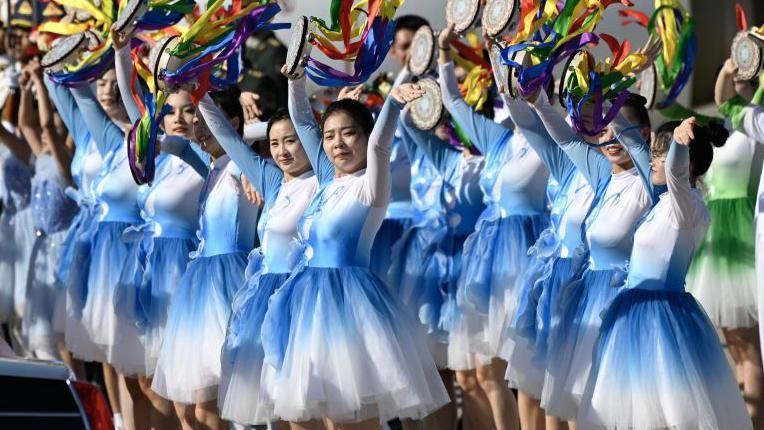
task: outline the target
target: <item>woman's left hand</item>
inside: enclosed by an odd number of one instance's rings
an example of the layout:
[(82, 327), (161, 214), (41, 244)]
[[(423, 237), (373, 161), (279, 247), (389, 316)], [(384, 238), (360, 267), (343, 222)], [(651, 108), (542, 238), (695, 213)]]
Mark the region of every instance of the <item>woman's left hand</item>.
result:
[(695, 117), (691, 117), (684, 120), (679, 126), (674, 129), (674, 139), (679, 145), (689, 146), (694, 139), (694, 127), (696, 123)]
[(405, 105), (423, 96), (425, 92), (416, 84), (408, 83), (399, 86), (395, 88), (390, 92), (389, 96), (393, 98), (400, 103)]

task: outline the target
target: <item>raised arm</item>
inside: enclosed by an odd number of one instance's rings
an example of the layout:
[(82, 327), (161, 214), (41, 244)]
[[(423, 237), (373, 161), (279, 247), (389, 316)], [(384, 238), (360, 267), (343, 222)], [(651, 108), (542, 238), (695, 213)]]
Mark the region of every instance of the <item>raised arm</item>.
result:
[(693, 193), (690, 184), (690, 164), (689, 147), (672, 141), (666, 160), (665, 166), (667, 183), (672, 211), (679, 229), (690, 228), (695, 227), (695, 216), (697, 209), (698, 200), (693, 197)]
[(619, 112), (610, 125), (618, 139), (624, 146), (628, 152), (642, 180), (646, 190), (652, 195), (653, 187), (650, 177), (650, 156), (649, 147), (639, 132), (639, 127), (631, 123), (623, 114)]
[[(135, 122), (141, 118), (141, 113), (132, 96), (131, 87), (131, 81), (133, 70), (133, 64), (129, 44), (117, 48), (115, 45), (115, 68), (120, 95), (122, 102), (126, 109), (131, 124), (135, 124)], [(142, 89), (136, 83), (136, 94), (142, 97)]]
[(39, 116), (35, 113), (33, 108), (34, 98), (32, 91), (32, 84), (27, 77), (21, 81), (21, 90), (18, 114), (18, 128), (22, 136), (30, 148), (32, 153), (36, 155), (41, 153), (43, 148), (41, 137), (41, 130), (39, 122)]
[(391, 95), (386, 100), (369, 137), (367, 154), (366, 187), (365, 202), (371, 206), (378, 207), (387, 205), (390, 199), (391, 185), (390, 157), (392, 150), (392, 143), (400, 112), (403, 107), (402, 103)]
[(66, 134), (60, 137), (55, 129), (53, 108), (45, 86), (39, 64), (33, 62), (30, 65), (36, 64), (37, 71), (33, 70), (30, 76), (37, 92), (38, 108), (41, 126), (43, 133), (47, 135), (50, 140), (52, 153), (57, 165), (59, 172), (68, 184), (72, 183), (71, 165), (73, 156), (66, 144)]
[(89, 131), (95, 142), (99, 153), (104, 157), (113, 149), (119, 145), (125, 138), (125, 132), (116, 124), (111, 120), (95, 97), (92, 90), (89, 85), (81, 85), (71, 90)]
[(290, 79), (288, 85), (288, 107), (295, 129), (312, 166), (320, 183), (324, 183), (332, 180), (334, 176), (334, 169), (333, 165), (323, 150), (322, 142), (323, 138), (321, 130), (315, 119), (309, 100), (306, 88), (306, 78), (303, 76), (296, 79)]
[(471, 141), (481, 153), (486, 154), (492, 146), (509, 137), (510, 130), (478, 113), (464, 101), (458, 86), (453, 61), (439, 66), (439, 82), (444, 104), (456, 123), (463, 129)]
[(209, 127), (211, 132), (216, 138), (234, 163), (238, 165), (247, 178), (255, 187), (260, 195), (268, 201), (274, 201), (280, 184), (283, 179), (283, 173), (279, 168), (269, 163), (244, 142), (230, 122), (215, 104), (209, 95), (205, 95), (199, 103), (198, 108), (200, 113)]
[(161, 135), (159, 141), (161, 151), (175, 156), (181, 159), (199, 174), (203, 178), (207, 178), (208, 174), (209, 176), (211, 159), (210, 155), (201, 150), (196, 144), (180, 136)]
[(414, 126), (409, 115), (404, 115), (403, 127), (402, 128), (405, 134), (404, 141), (411, 142), (420, 152), (421, 150), (444, 178), (448, 178), (452, 177), (452, 173), (458, 168), (462, 155), (460, 151), (431, 133), (423, 131)]
[(69, 132), (72, 136), (77, 147), (82, 147), (88, 144), (90, 139), (90, 134), (86, 124), (73, 97), (68, 88), (54, 83), (48, 77), (44, 77), (44, 83), (51, 99)]
[(542, 91), (532, 105), (549, 134), (584, 176), (592, 187), (596, 188), (603, 179), (610, 175), (612, 168), (610, 163), (605, 156), (578, 137), (571, 127), (549, 102), (546, 94)]
[(510, 99), (502, 94), (502, 98), (507, 108), (512, 121), (541, 159), (554, 178), (558, 181), (562, 181), (565, 177), (575, 166), (551, 137), (539, 117), (527, 103), (521, 100), (515, 99)]

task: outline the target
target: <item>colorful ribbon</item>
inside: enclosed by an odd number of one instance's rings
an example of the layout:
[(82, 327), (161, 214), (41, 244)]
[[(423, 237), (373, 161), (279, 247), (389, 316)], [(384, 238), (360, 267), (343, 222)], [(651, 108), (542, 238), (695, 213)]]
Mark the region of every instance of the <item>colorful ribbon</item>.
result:
[(306, 74), (317, 84), (323, 86), (337, 86), (356, 85), (365, 82), (380, 67), (392, 45), (395, 26), (394, 16), (398, 8), (403, 4), (404, 0), (362, 0), (354, 5), (352, 0), (332, 0), (330, 8), (330, 20), (328, 24), (320, 18), (312, 18), (317, 27), (309, 42), (330, 59), (353, 63), (353, 73), (348, 73), (309, 57), (306, 63)]

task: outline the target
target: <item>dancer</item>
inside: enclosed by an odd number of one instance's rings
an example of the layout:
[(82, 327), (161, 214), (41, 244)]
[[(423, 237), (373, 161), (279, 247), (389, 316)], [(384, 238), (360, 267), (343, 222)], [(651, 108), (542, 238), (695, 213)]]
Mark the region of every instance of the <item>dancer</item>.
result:
[[(565, 284), (559, 294), (558, 315), (553, 315), (552, 320), (557, 322), (551, 328), (547, 357), (547, 367), (541, 401), (541, 405), (548, 414), (569, 421), (575, 419), (589, 369), (592, 349), (600, 323), (599, 315), (619, 291), (612, 286), (623, 275), (619, 268), (626, 266), (631, 248), (633, 227), (652, 204), (652, 188), (649, 184), (649, 152), (645, 143), (650, 135), (650, 124), (643, 97), (632, 95), (605, 133), (581, 139), (549, 103), (543, 90), (535, 99), (531, 96), (532, 104), (549, 133), (584, 176), (595, 191), (595, 197), (585, 221), (585, 239), (590, 255), (579, 280)], [(584, 115), (587, 127), (591, 127), (591, 116)], [(598, 149), (590, 144), (603, 145)]]
[[(180, 90), (168, 94), (167, 103), (173, 111), (163, 117), (161, 127), (165, 134), (158, 139), (155, 174), (151, 184), (139, 187), (137, 202), (144, 222), (140, 226), (128, 228), (124, 234), (126, 241), (139, 243), (130, 259), (132, 263), (125, 266), (120, 276), (118, 297), (125, 303), (125, 312), (118, 317), (139, 328), (136, 332), (143, 354), (136, 363), (117, 359), (114, 365), (123, 372), (128, 390), (133, 400), (135, 421), (139, 428), (177, 428), (176, 413), (171, 402), (159, 396), (151, 390), (151, 378), (155, 370), (167, 320), (167, 312), (171, 299), (189, 261), (189, 255), (198, 245), (197, 237), (199, 200), (204, 179), (194, 168), (173, 154), (193, 149), (193, 122), (196, 110), (188, 91)], [(111, 35), (114, 44), (116, 72), (122, 101), (133, 125), (140, 119), (141, 114), (132, 96), (133, 91), (142, 98), (143, 88), (130, 89), (130, 78), (133, 72), (132, 58), (128, 46), (129, 37), (112, 30)], [(206, 169), (206, 165), (201, 162), (197, 169)]]
[[(698, 299), (716, 326), (721, 328), (735, 364), (738, 377), (756, 428), (764, 428), (764, 371), (758, 335), (757, 295), (754, 238), (754, 200), (759, 178), (755, 173), (761, 170), (761, 149), (757, 144), (755, 137), (734, 132), (723, 147), (713, 149), (715, 161), (703, 179), (707, 191), (705, 197), (711, 216), (711, 223), (704, 241), (699, 247), (688, 273), (688, 291)], [(736, 66), (728, 59), (717, 77), (716, 88), (716, 102), (721, 106), (725, 101), (724, 86), (736, 75)], [(759, 81), (733, 81), (731, 95), (737, 95), (745, 104), (750, 103)]]
[[(229, 425), (220, 419), (217, 408), (218, 386), (221, 374), (221, 353), (234, 296), (243, 284), (248, 254), (254, 247), (258, 208), (247, 200), (239, 179), (240, 171), (225, 152), (218, 139), (210, 130), (202, 115), (196, 114), (194, 125), (195, 139), (212, 159), (212, 170), (199, 172), (206, 177), (199, 202), (199, 244), (178, 284), (168, 311), (167, 322), (151, 389), (161, 396), (174, 402), (184, 428), (195, 425), (224, 430)], [(237, 86), (211, 94), (212, 101), (220, 108), (240, 136), (243, 131), (244, 117)], [(199, 155), (192, 151), (185, 151), (181, 156), (189, 165), (198, 166)]]
[[(71, 182), (71, 151), (64, 143), (66, 136), (65, 130), (57, 130), (54, 123), (54, 113), (44, 85), (40, 66), (36, 60), (32, 60), (24, 67), (20, 83), (22, 88), (19, 112), (19, 128), (35, 156), (35, 173), (32, 179), (32, 209), (36, 231), (36, 238), (29, 262), (30, 266), (26, 290), (26, 304), (22, 321), (22, 333), (30, 356), (46, 360), (59, 359), (64, 355), (59, 352), (59, 341), (63, 339), (63, 324), (56, 326), (54, 322), (56, 312), (64, 314), (66, 297), (63, 290), (59, 290), (55, 277), (61, 248), (69, 226), (77, 211), (76, 203), (65, 194), (65, 189)], [(37, 92), (39, 123), (34, 118), (32, 88)]]
[(270, 151), (275, 165), (260, 156), (243, 141), (216, 106), (206, 96), (199, 105), (200, 112), (225, 151), (240, 168), (264, 200), (265, 204), (258, 227), (261, 246), (250, 253), (245, 283), (234, 299), (232, 312), (222, 353), (222, 373), (218, 399), (218, 404), (222, 417), (237, 423), (252, 425), (269, 423), (278, 419), (273, 413), (273, 408), (261, 394), (272, 375), (265, 365), (260, 332), (270, 297), (289, 277), (293, 252), (298, 249), (297, 226), (300, 217), (317, 190), (318, 183), (309, 159), (286, 110), (277, 111), (265, 125)]
[[(269, 394), (274, 403), (276, 415), (293, 423), (293, 428), (318, 428), (323, 417), (331, 421), (340, 429), (378, 428), (380, 423), (392, 418), (422, 418), (447, 402), (448, 398), (415, 322), (391, 296), (386, 286), (368, 270), (372, 238), (381, 224), (390, 193), (389, 160), (393, 132), (401, 105), (420, 96), (422, 91), (410, 84), (393, 90), (382, 110), (375, 126), (369, 111), (361, 104), (352, 100), (341, 100), (330, 105), (323, 118), (323, 142), (309, 136), (299, 135), (308, 154), (317, 154), (322, 148), (333, 165), (334, 178), (323, 186), (307, 209), (300, 226), (300, 236), (304, 244), (300, 253), (302, 260), (290, 279), (274, 294), (266, 315), (262, 334), (267, 362), (276, 368), (277, 373)], [(317, 172), (319, 179), (324, 175), (322, 166)]]
[[(458, 301), (463, 310), (462, 317), (452, 329), (449, 341), (449, 362), (455, 370), (467, 372), (474, 371), (489, 400), (495, 424), (499, 430), (517, 427), (512, 421), (511, 407), (506, 407), (512, 396), (503, 379), (507, 364), (501, 353), (507, 342), (512, 342), (507, 329), (515, 314), (520, 297), (523, 275), (529, 262), (527, 252), (548, 225), (546, 190), (549, 174), (538, 156), (524, 138), (474, 112), (463, 100), (457, 85), (449, 48), (455, 36), (452, 24), (439, 35), (439, 78), (445, 106), (473, 143), (486, 157), (486, 166), (482, 174), (481, 183), (488, 205), (477, 224), (475, 233), (464, 243), (464, 262), (458, 288)], [(540, 397), (543, 373), (537, 370), (535, 376), (527, 374), (536, 369), (527, 366), (515, 369), (516, 378), (512, 378), (512, 385), (519, 390), (518, 400), (523, 428), (529, 428), (533, 413), (543, 417), (538, 411), (537, 401), (530, 399)]]
[(639, 428), (643, 429), (690, 428), (749, 429), (753, 428), (735, 379), (711, 321), (693, 297), (684, 290), (684, 279), (696, 248), (702, 243), (705, 233), (712, 221), (699, 192), (695, 187), (698, 177), (705, 173), (715, 155), (712, 145), (723, 145), (729, 133), (716, 123), (700, 128), (691, 117), (680, 124), (671, 122), (659, 127), (652, 148), (652, 181), (656, 186), (668, 184), (668, 190), (644, 218), (636, 231), (624, 290), (613, 301), (604, 315), (601, 329), (594, 351), (594, 360), (576, 424), (581, 428)]

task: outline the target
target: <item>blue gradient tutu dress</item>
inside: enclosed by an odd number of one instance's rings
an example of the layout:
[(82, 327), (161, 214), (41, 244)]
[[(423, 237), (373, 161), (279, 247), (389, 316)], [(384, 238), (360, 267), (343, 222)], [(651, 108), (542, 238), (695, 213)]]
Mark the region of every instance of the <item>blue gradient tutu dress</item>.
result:
[(143, 358), (141, 346), (137, 339), (137, 327), (117, 317), (132, 309), (116, 309), (115, 305), (124, 303), (116, 300), (120, 277), (126, 264), (134, 264), (135, 249), (140, 244), (124, 242), (123, 233), (128, 227), (140, 225), (142, 221), (136, 199), (138, 190), (130, 172), (124, 130), (112, 121), (104, 111), (89, 87), (84, 86), (71, 89), (76, 102), (100, 153), (104, 158), (103, 166), (93, 185), (95, 198), (99, 205), (98, 223), (91, 239), (91, 262), (88, 273), (87, 293), (82, 311), (82, 321), (92, 340), (102, 352), (106, 362), (112, 363), (116, 357), (127, 362), (136, 362)]
[(611, 124), (620, 143), (625, 146), (634, 161), (635, 167), (619, 173), (612, 173), (612, 165), (599, 150), (579, 139), (573, 130), (549, 103), (545, 95), (541, 94), (534, 106), (549, 133), (584, 176), (595, 191), (595, 196), (585, 222), (585, 240), (589, 250), (589, 257), (581, 277), (564, 285), (559, 293), (550, 334), (547, 355), (547, 367), (541, 399), (541, 404), (548, 415), (567, 420), (575, 419), (591, 365), (592, 350), (601, 322), (601, 314), (620, 291), (618, 287), (623, 281), (632, 243), (635, 225), (652, 204), (652, 189), (649, 183), (649, 152), (639, 133), (622, 114), (618, 114)]
[[(524, 274), (525, 294), (520, 299), (517, 312), (511, 324), (510, 334), (515, 342), (508, 343), (509, 348), (503, 353), (514, 366), (508, 367), (506, 376), (510, 386), (523, 390), (539, 398), (543, 384), (547, 343), (553, 314), (561, 287), (571, 279), (584, 261), (585, 247), (582, 241), (582, 226), (594, 195), (592, 188), (549, 134), (535, 112), (524, 101), (504, 99), (512, 119), (519, 130), (542, 160), (557, 184), (552, 201), (550, 217), (552, 224), (529, 250), (533, 259)], [(518, 372), (518, 368), (527, 370)]]
[[(258, 232), (261, 246), (250, 253), (245, 283), (234, 299), (232, 312), (222, 352), (222, 374), (219, 388), (218, 403), (222, 417), (233, 422), (250, 425), (268, 423), (277, 419), (273, 412), (273, 406), (263, 394), (264, 386), (273, 378), (273, 368), (264, 365), (264, 352), (261, 339), (261, 328), (271, 295), (285, 282), (291, 273), (294, 251), (300, 248), (297, 233), (297, 225), (305, 209), (317, 191), (318, 181), (312, 169), (286, 182), (283, 172), (269, 161), (261, 157), (244, 142), (214, 104), (205, 98), (199, 105), (199, 109), (211, 131), (264, 199), (265, 205), (258, 224)], [(315, 151), (309, 151), (309, 159), (330, 179), (334, 170), (320, 147)], [(290, 106), (300, 105), (292, 100), (305, 97), (304, 84), (289, 83)], [(286, 136), (284, 141), (297, 140), (297, 136)], [(313, 133), (315, 128), (307, 128), (307, 133)], [(296, 112), (294, 118), (301, 118)], [(320, 134), (313, 139), (320, 140)]]
[(702, 241), (710, 223), (710, 215), (699, 192), (690, 187), (690, 149), (674, 142), (669, 150), (666, 162), (667, 190), (636, 230), (625, 289), (613, 301), (605, 313), (594, 351), (593, 362), (577, 419), (578, 428), (595, 429), (627, 428), (642, 429), (752, 429), (752, 423), (739, 389), (712, 322), (692, 295), (684, 290), (685, 278), (694, 252)]
[[(425, 342), (424, 332), (416, 320), (391, 293), (389, 289), (369, 268), (372, 241), (383, 220), (390, 195), (390, 150), (400, 106), (394, 99), (388, 98), (368, 141), (367, 168), (326, 182), (308, 207), (300, 223), (299, 233), (303, 246), (299, 255), (301, 260), (288, 280), (272, 296), (265, 318), (261, 335), (267, 363), (275, 369), (274, 381), (266, 386), (276, 416), (288, 421), (301, 422), (327, 417), (336, 422), (356, 422), (377, 418), (383, 422), (395, 417), (421, 419), (450, 401)], [(308, 153), (321, 151), (321, 141), (300, 136)], [(321, 179), (325, 173), (320, 168), (317, 174)]]
[(92, 341), (82, 322), (82, 311), (87, 296), (88, 276), (91, 259), (92, 236), (96, 229), (98, 213), (93, 184), (103, 165), (103, 160), (74, 99), (68, 88), (56, 85), (46, 77), (45, 82), (49, 94), (63, 121), (73, 138), (75, 145), (75, 154), (70, 167), (75, 188), (70, 187), (65, 191), (78, 205), (79, 211), (69, 227), (61, 252), (56, 273), (56, 279), (65, 296), (65, 308), (63, 314), (57, 312), (56, 325), (63, 325), (65, 345), (74, 357), (88, 361), (104, 361), (104, 355)]
[(22, 316), (26, 297), (25, 293), (30, 254), (35, 241), (34, 224), (30, 203), (31, 197), (31, 178), (34, 170), (15, 156), (4, 146), (0, 146), (2, 185), (2, 199), (3, 207), (0, 216), (0, 321), (7, 322)]
[(65, 190), (68, 184), (59, 171), (57, 162), (51, 154), (43, 153), (38, 155), (35, 161), (35, 174), (32, 179), (32, 210), (35, 222), (36, 238), (30, 258), (30, 266), (26, 292), (26, 305), (22, 322), (22, 331), (26, 346), (30, 353), (39, 358), (50, 359), (59, 356), (58, 343), (63, 337), (63, 331), (57, 331), (53, 325), (58, 302), (62, 308), (65, 304), (65, 295), (59, 293), (59, 285), (55, 278), (59, 258), (68, 227), (77, 214), (77, 204), (65, 194)]
[[(240, 171), (227, 154), (213, 160), (200, 197), (198, 247), (191, 255), (191, 260), (178, 284), (169, 307), (166, 326), (152, 385), (152, 389), (162, 397), (185, 404), (197, 404), (217, 399), (221, 374), (221, 354), (235, 294), (243, 286), (248, 253), (253, 249), (256, 231), (258, 207), (247, 201), (239, 179)], [(187, 155), (199, 156), (191, 151), (181, 157), (191, 165), (199, 165)], [(204, 103), (214, 103), (206, 98)]]
[[(452, 337), (457, 336), (465, 346), (465, 368), (469, 369), (490, 363), (493, 358), (501, 357), (507, 342), (514, 342), (509, 336), (508, 328), (517, 310), (517, 306), (523, 294), (523, 275), (530, 261), (527, 252), (549, 224), (546, 195), (549, 174), (539, 157), (523, 137), (477, 113), (464, 101), (459, 91), (453, 63), (440, 65), (440, 84), (445, 106), (473, 143), (486, 157), (486, 164), (481, 176), (480, 185), (485, 194), (486, 209), (480, 216), (475, 231), (464, 244), (463, 264), (459, 282), (457, 301), (465, 317), (452, 330)], [(540, 390), (540, 382), (536, 387), (522, 387), (523, 391), (533, 393)], [(533, 369), (516, 367), (518, 373), (527, 373)]]
[[(452, 330), (462, 319), (462, 311), (457, 304), (458, 281), (461, 273), (463, 245), (468, 236), (473, 232), (480, 214), (485, 210), (484, 195), (479, 183), (485, 163), (483, 156), (465, 156), (463, 152), (432, 134), (418, 129), (406, 117), (403, 130), (412, 147), (411, 153), (416, 153), (434, 167), (441, 182), (439, 195), (425, 195), (425, 201), (433, 200), (437, 206), (431, 206), (439, 211), (428, 214), (432, 220), (421, 232), (423, 243), (436, 242), (431, 256), (424, 253), (423, 257), (429, 259), (426, 266), (417, 267), (426, 282), (408, 287), (411, 292), (400, 288), (399, 295), (405, 301), (408, 297), (417, 298), (419, 305), (413, 311), (418, 312), (421, 321), (432, 335), (428, 338), (430, 348), (439, 366), (454, 369), (462, 369), (469, 365), (469, 359), (463, 338), (452, 338)], [(426, 183), (421, 183), (421, 192), (428, 193)]]

